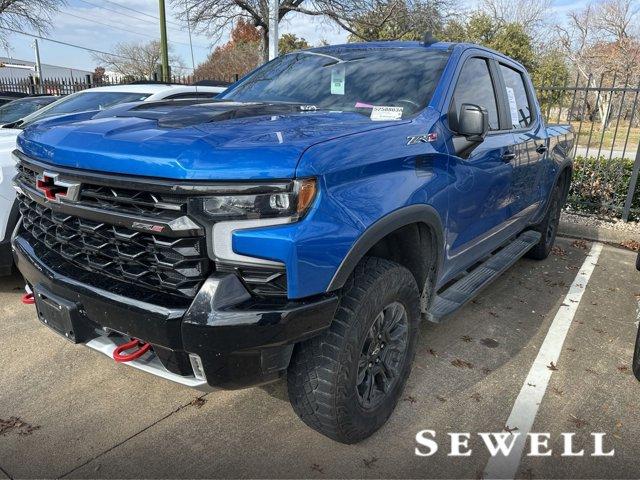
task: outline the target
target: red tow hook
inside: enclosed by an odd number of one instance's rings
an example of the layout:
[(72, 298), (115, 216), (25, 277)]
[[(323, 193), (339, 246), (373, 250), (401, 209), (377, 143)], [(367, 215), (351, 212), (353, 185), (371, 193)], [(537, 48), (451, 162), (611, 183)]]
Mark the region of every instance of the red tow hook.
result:
[(24, 293), (21, 297), (21, 302), (26, 305), (31, 305), (35, 304), (35, 298), (33, 293)]
[[(117, 362), (128, 362), (136, 359), (142, 356), (149, 350), (151, 346), (149, 343), (143, 342), (137, 339), (133, 339), (126, 343), (119, 346), (114, 350), (113, 355), (113, 359)], [(137, 348), (137, 350), (127, 354), (122, 352), (133, 349), (133, 348)]]

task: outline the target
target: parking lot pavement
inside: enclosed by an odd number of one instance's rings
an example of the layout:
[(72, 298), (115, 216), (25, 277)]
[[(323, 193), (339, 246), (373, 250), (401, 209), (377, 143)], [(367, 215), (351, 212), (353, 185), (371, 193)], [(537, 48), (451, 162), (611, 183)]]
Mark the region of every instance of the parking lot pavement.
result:
[[(587, 254), (591, 245), (560, 238), (552, 256), (544, 262), (521, 260), (466, 307), (440, 325), (423, 323), (415, 365), (404, 395), (389, 423), (371, 438), (358, 445), (345, 446), (331, 441), (304, 426), (289, 408), (283, 383), (241, 391), (209, 393), (197, 401), (198, 393), (113, 362), (88, 349), (70, 344), (38, 324), (32, 308), (19, 304), (20, 281), (16, 278), (0, 282), (0, 386), (0, 418), (4, 425), (11, 416), (20, 420), (19, 426), (7, 429), (0, 437), (0, 467), (10, 478), (64, 476), (73, 478), (190, 477), (481, 477), (490, 456), (476, 432), (502, 432), (509, 415), (547, 332)], [(640, 432), (637, 398), (640, 388), (629, 369), (636, 329), (640, 274), (634, 270), (634, 254), (605, 245), (582, 298), (531, 431), (551, 433), (551, 457), (523, 457), (517, 477), (637, 477), (640, 461), (637, 442)], [(440, 450), (431, 457), (419, 457), (414, 454), (416, 432), (434, 429)], [(472, 453), (469, 457), (449, 457), (448, 432), (470, 432)], [(589, 457), (593, 449), (590, 432), (605, 432), (605, 450), (615, 447), (615, 457)], [(562, 432), (575, 432), (574, 450), (585, 449), (585, 458), (562, 458)]]

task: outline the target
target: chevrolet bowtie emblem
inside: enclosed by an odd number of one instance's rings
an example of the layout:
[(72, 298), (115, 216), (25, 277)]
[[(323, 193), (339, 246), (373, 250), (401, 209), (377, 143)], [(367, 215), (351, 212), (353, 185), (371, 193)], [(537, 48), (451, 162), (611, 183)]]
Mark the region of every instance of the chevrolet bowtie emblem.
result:
[(79, 196), (81, 184), (62, 180), (59, 178), (59, 174), (55, 173), (43, 172), (36, 177), (36, 190), (43, 193), (44, 197), (51, 202), (60, 202), (62, 198), (67, 201), (77, 201)]

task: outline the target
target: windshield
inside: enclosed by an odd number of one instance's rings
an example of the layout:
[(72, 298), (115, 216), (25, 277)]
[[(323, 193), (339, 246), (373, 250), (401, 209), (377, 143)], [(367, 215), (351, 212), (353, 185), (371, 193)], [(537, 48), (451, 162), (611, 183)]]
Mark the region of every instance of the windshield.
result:
[(16, 100), (1, 106), (0, 107), (0, 124), (4, 124), (16, 121), (38, 110), (44, 106), (49, 104), (56, 100), (56, 97), (36, 97), (34, 98), (28, 98)]
[(101, 110), (120, 103), (140, 101), (145, 99), (151, 94), (124, 92), (93, 92), (89, 90), (78, 92), (61, 99), (24, 118), (23, 121), (16, 127), (23, 128), (36, 121), (53, 116), (95, 110)]
[(304, 51), (281, 56), (256, 71), (236, 86), (228, 94), (221, 94), (218, 98), (236, 101), (283, 102), (311, 105), (317, 108), (347, 111), (356, 111), (373, 116), (374, 107), (397, 107), (388, 110), (395, 111), (399, 118), (407, 117), (423, 109), (429, 102), (448, 58), (448, 52), (418, 48), (387, 48), (381, 49), (361, 48), (337, 48), (318, 51)]

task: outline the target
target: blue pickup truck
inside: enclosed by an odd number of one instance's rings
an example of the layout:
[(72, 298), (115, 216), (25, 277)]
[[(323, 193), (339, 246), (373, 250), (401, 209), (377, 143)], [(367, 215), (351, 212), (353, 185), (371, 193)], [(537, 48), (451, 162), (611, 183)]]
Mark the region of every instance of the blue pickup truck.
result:
[(520, 63), (478, 45), (425, 42), (381, 42), (322, 47), (283, 55), (252, 72), (213, 101), (147, 102), (46, 120), (28, 127), (18, 139), (16, 184), (22, 217), (13, 237), (14, 258), (28, 285), (23, 301), (35, 303), (39, 320), (73, 342), (85, 344), (130, 365), (195, 388), (242, 388), (286, 377), (291, 404), (304, 423), (339, 442), (357, 443), (385, 424), (402, 393), (415, 355), (419, 320), (438, 322), (462, 306), (523, 255), (542, 260), (550, 253), (571, 178), (573, 134), (569, 126), (545, 126), (529, 76)]

